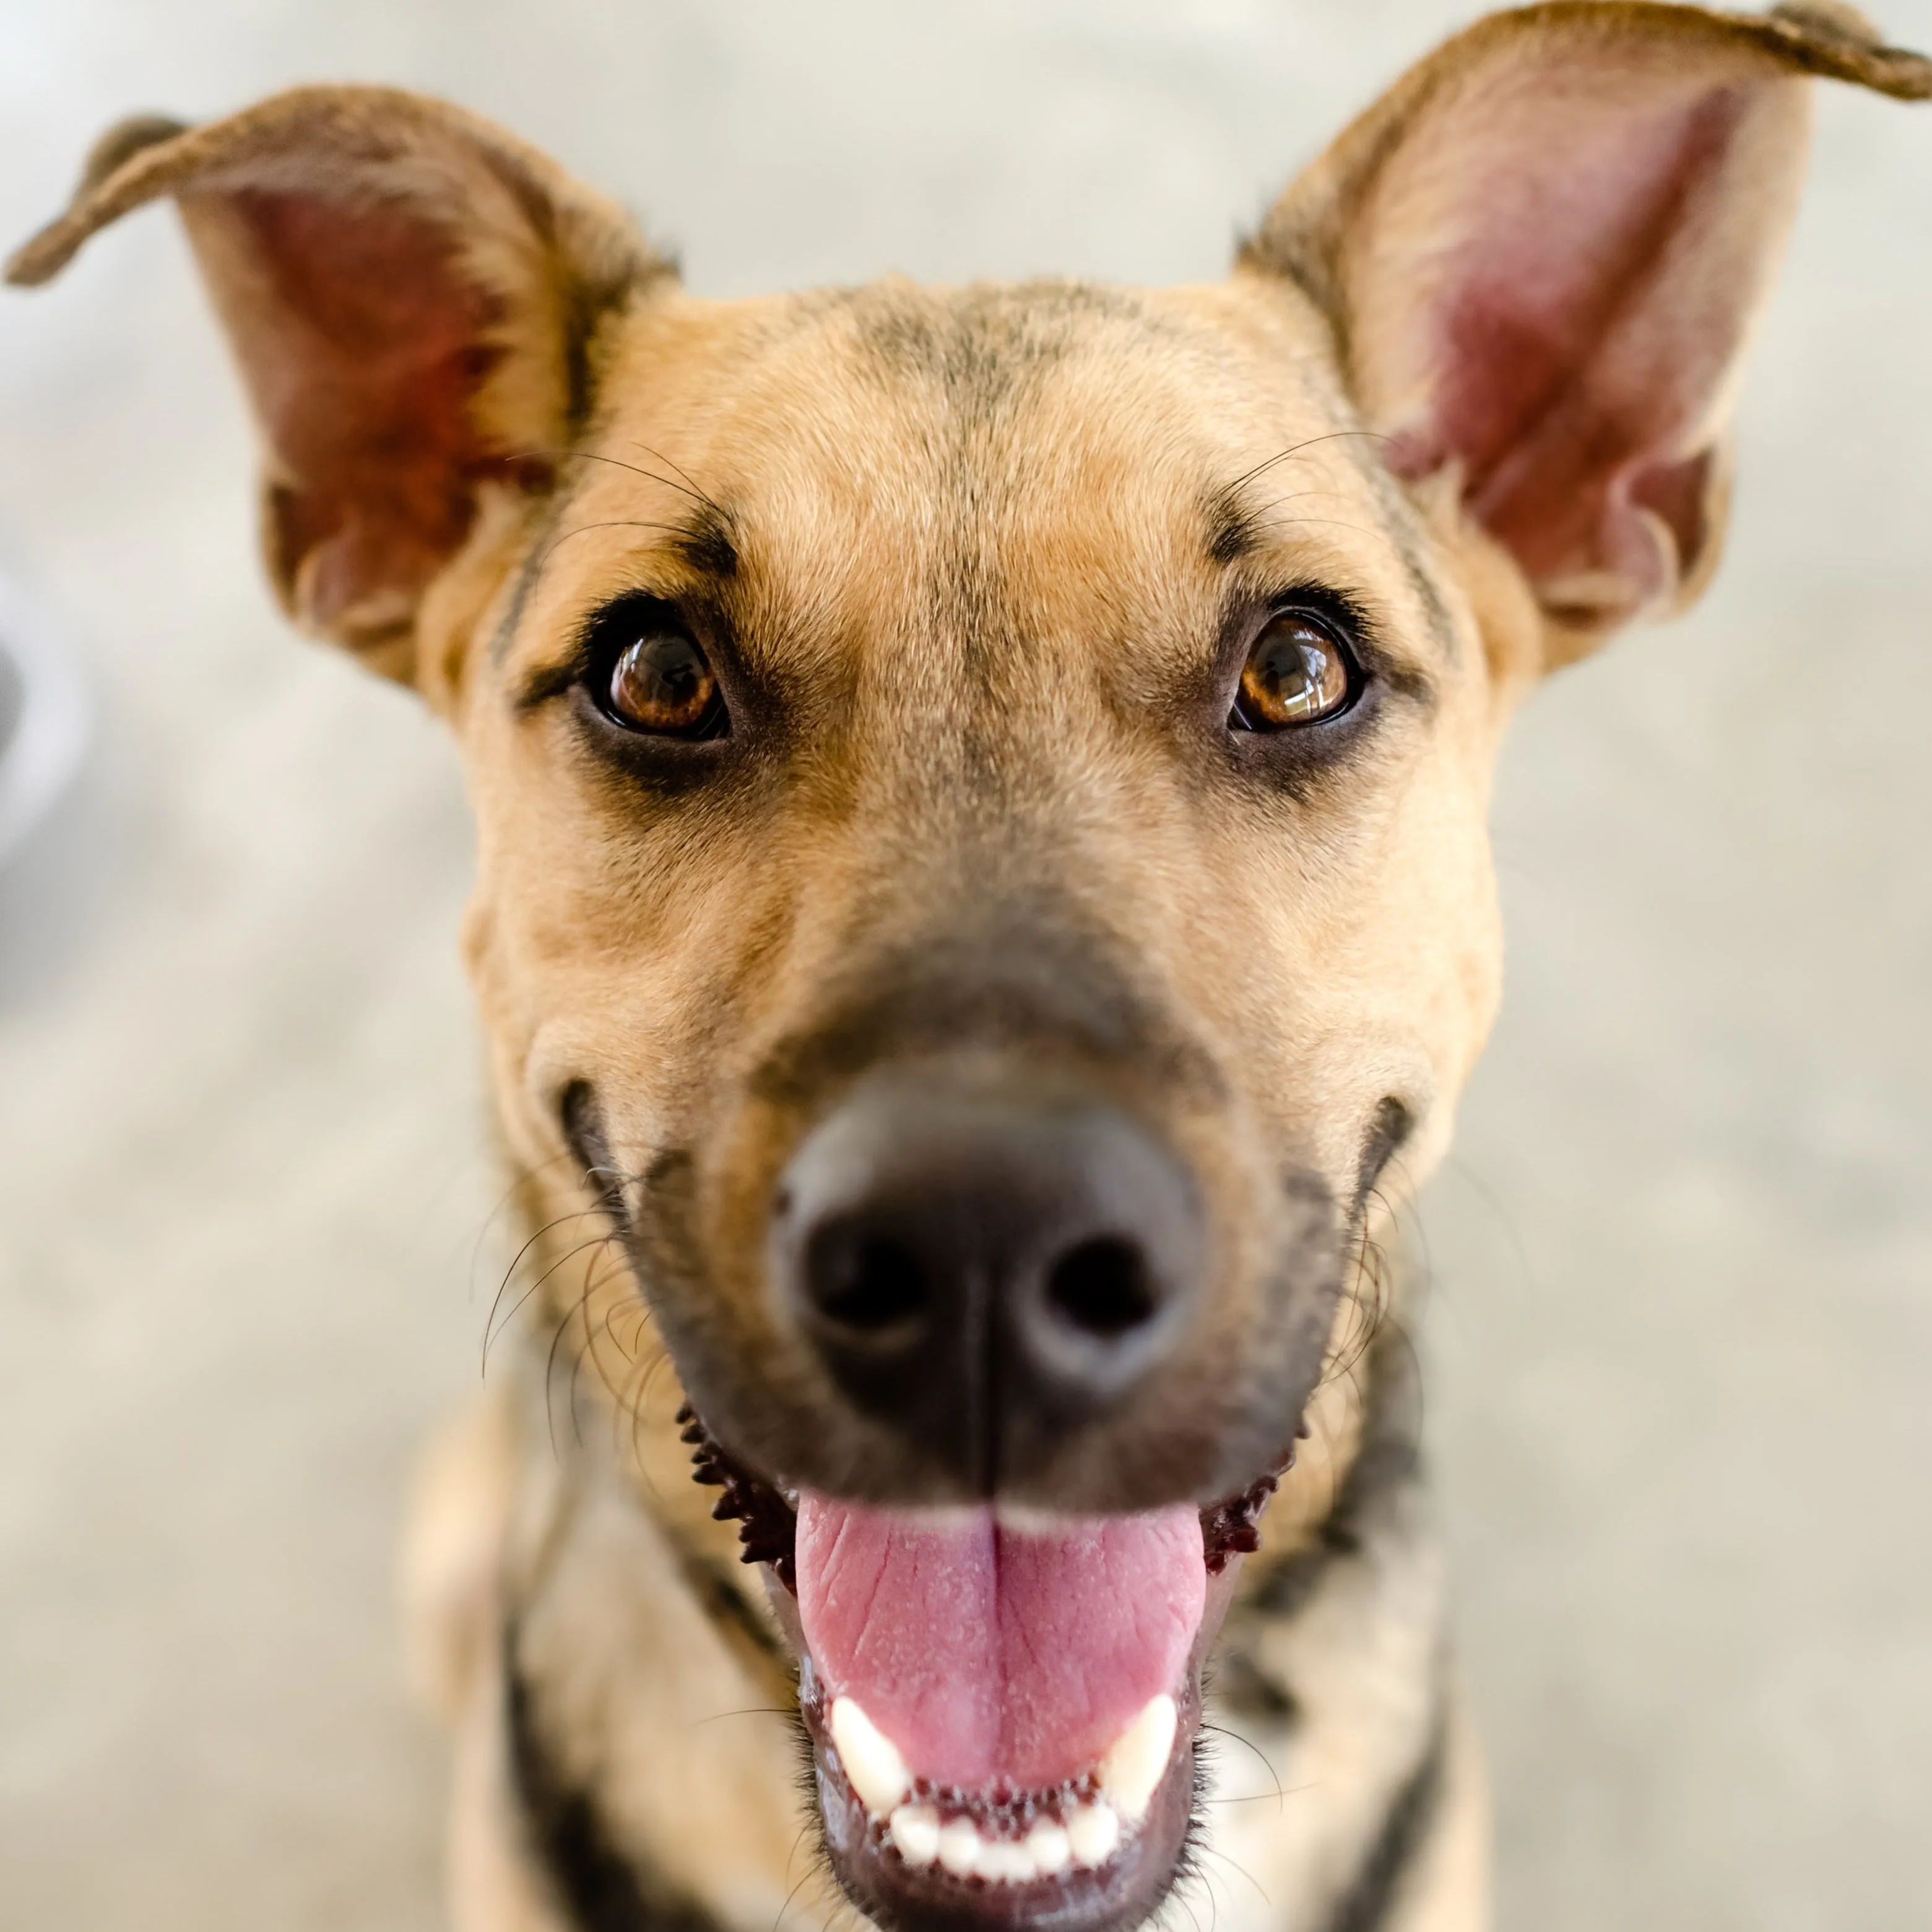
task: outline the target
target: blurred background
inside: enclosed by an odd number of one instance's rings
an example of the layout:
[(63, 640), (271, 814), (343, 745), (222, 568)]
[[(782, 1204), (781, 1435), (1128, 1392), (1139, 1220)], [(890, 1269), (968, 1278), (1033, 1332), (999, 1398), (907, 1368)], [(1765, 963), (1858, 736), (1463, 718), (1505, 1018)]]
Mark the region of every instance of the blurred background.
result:
[[(1494, 1767), (1505, 1928), (1870, 1932), (1932, 1922), (1923, 1813), (1932, 1782), (1932, 113), (1830, 91), (1807, 207), (1743, 404), (1738, 508), (1726, 568), (1700, 610), (1564, 676), (1528, 706), (1502, 772), (1496, 834), (1510, 941), (1508, 1002), (1450, 1163), (1418, 1217), (1436, 1283), (1428, 1336), (1434, 1450), (1457, 1552), (1466, 1667)], [(440, 1752), (400, 1695), (390, 1577), (411, 1460), (434, 1420), (470, 1387), (501, 1256), (484, 1232), (496, 1198), (454, 932), (470, 860), (454, 761), (410, 700), (283, 632), (254, 570), (250, 434), (176, 227), (158, 212), (102, 238), (52, 291), (0, 298), (0, 561), (92, 692), (95, 742), (78, 782), (0, 873), (0, 1922), (20, 1928), (410, 1932), (437, 1924)], [(1236, 232), (1347, 115), (1474, 8), (1460, 0), (0, 0), (0, 237), (10, 244), (58, 207), (92, 136), (130, 109), (213, 116), (296, 80), (382, 80), (447, 94), (503, 120), (631, 203), (707, 295), (904, 272), (947, 279), (1056, 271), (1157, 283), (1220, 274)], [(1932, 46), (1932, 0), (1880, 0), (1894, 38)]]

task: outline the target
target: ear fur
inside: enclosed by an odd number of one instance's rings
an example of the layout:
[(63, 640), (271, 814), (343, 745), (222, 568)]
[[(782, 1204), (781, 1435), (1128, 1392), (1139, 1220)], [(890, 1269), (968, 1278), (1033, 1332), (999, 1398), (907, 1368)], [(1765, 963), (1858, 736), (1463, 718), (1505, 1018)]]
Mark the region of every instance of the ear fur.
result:
[(416, 622), (425, 593), (463, 548), (488, 498), (546, 488), (555, 450), (570, 442), (588, 406), (597, 331), (604, 320), (672, 270), (650, 251), (622, 212), (501, 129), (452, 106), (393, 89), (322, 86), (296, 89), (200, 128), (151, 116), (124, 122), (96, 144), (70, 208), (15, 254), (8, 280), (30, 286), (51, 279), (95, 231), (159, 195), (174, 196), (247, 385), (266, 442), (262, 534), (268, 573), (286, 609), (304, 628), (345, 644), (373, 668), (406, 681), (418, 676)]
[(1514, 558), (1544, 614), (1546, 664), (1580, 656), (1626, 620), (1682, 608), (1700, 590), (1717, 561), (1729, 488), (1728, 422), (1742, 352), (1794, 213), (1809, 125), (1804, 76), (1837, 77), (1907, 100), (1932, 96), (1932, 62), (1884, 45), (1859, 15), (1834, 0), (1784, 4), (1760, 17), (1646, 0), (1550, 0), (1480, 20), (1408, 73), (1290, 188), (1242, 254), (1244, 268), (1292, 278), (1331, 319), (1350, 392), (1404, 481), (1448, 477), (1465, 513)]

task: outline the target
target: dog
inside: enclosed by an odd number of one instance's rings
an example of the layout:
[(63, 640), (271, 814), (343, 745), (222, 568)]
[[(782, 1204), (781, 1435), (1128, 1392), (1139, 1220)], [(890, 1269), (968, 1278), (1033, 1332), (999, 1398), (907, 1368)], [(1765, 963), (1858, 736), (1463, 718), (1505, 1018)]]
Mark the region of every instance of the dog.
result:
[[(1932, 69), (1828, 0), (1749, 16), (1643, 0), (1550, 0), (1483, 20), (1406, 74), (1286, 191), (1217, 286), (1139, 292), (1068, 281), (931, 290), (902, 281), (729, 304), (695, 299), (619, 209), (506, 134), (452, 106), (374, 88), (304, 88), (206, 127), (137, 118), (98, 143), (70, 209), (13, 257), (10, 280), (44, 283), (98, 230), (158, 196), (175, 198), (261, 425), (266, 568), (292, 619), (423, 694), (459, 740), (479, 826), (479, 880), (464, 932), (521, 1232), (514, 1363), (432, 1454), (406, 1561), (418, 1670), (455, 1730), (450, 1886), (461, 1932), (765, 1932), (778, 1922), (1089, 1932), (1136, 1924), (1227, 1862), (1255, 1882), (1216, 1890), (1232, 1924), (1348, 1932), (1459, 1932), (1487, 1922), (1484, 1793), (1445, 1646), (1444, 1577), (1424, 1487), (1393, 1217), (1438, 1160), (1497, 1003), (1500, 944), (1485, 814), (1499, 735), (1535, 680), (1699, 593), (1719, 555), (1737, 371), (1798, 193), (1812, 76), (1924, 99)], [(1263, 1766), (1273, 1803), (1228, 1798), (1236, 1754)]]

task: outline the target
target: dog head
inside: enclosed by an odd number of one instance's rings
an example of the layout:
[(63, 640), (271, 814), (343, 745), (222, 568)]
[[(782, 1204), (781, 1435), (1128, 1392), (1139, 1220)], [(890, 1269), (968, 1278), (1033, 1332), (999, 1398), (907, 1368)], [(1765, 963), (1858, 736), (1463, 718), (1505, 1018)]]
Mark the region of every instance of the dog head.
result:
[(1811, 74), (1922, 95), (1928, 69), (1822, 4), (1747, 19), (1688, 7), (1564, 0), (1485, 20), (1410, 74), (1290, 188), (1220, 286), (1142, 292), (1064, 283), (932, 290), (901, 283), (727, 304), (691, 296), (616, 209), (499, 130), (447, 106), (376, 89), (303, 89), (206, 128), (130, 122), (101, 144), (73, 210), (15, 258), (14, 280), (50, 277), (96, 228), (158, 194), (178, 200), (262, 424), (268, 568), (293, 617), (426, 695), (460, 740), (480, 826), (481, 874), (466, 936), (508, 1144), (559, 1205), (610, 1216), (632, 1266), (597, 1292), (646, 1301), (718, 1451), (797, 1508), (799, 1616), (834, 1858), (862, 1904), (908, 1922), (1111, 1924), (1144, 1913), (1169, 1882), (1185, 1823), (1194, 1677), (1213, 1620), (1199, 1511), (1279, 1472), (1335, 1342), (1387, 1163), (1410, 1186), (1437, 1160), (1496, 1004), (1501, 952), (1484, 818), (1498, 734), (1535, 677), (1696, 594), (1718, 554), (1733, 376), (1798, 192)]

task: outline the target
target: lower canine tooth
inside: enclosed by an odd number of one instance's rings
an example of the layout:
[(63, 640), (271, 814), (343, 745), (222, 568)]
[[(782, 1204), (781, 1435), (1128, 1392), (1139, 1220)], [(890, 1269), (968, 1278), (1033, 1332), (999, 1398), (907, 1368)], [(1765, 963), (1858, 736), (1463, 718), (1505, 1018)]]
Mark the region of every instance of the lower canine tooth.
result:
[(1065, 1868), (1071, 1856), (1068, 1832), (1064, 1827), (1044, 1820), (1034, 1826), (1024, 1842), (1036, 1874), (1043, 1876), (1054, 1876)]
[(977, 1867), (982, 1847), (978, 1832), (969, 1820), (958, 1817), (944, 1826), (939, 1832), (935, 1844), (938, 1862), (953, 1875), (963, 1877), (973, 1874)]
[(912, 1780), (899, 1750), (873, 1724), (854, 1700), (839, 1697), (832, 1706), (830, 1723), (831, 1736), (848, 1781), (873, 1817), (884, 1817), (898, 1806), (910, 1790)]
[(1076, 1809), (1066, 1822), (1066, 1834), (1072, 1859), (1076, 1864), (1089, 1869), (1105, 1863), (1118, 1846), (1120, 1834), (1120, 1818), (1111, 1804), (1102, 1798)]
[(1104, 1756), (1099, 1767), (1098, 1782), (1128, 1826), (1137, 1824), (1144, 1815), (1153, 1793), (1166, 1770), (1178, 1720), (1173, 1698), (1163, 1694), (1150, 1700)]
[(922, 1868), (932, 1864), (938, 1855), (941, 1829), (937, 1813), (929, 1806), (902, 1804), (892, 1813), (888, 1830), (894, 1845), (907, 1864)]

